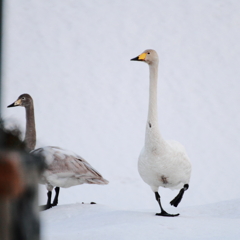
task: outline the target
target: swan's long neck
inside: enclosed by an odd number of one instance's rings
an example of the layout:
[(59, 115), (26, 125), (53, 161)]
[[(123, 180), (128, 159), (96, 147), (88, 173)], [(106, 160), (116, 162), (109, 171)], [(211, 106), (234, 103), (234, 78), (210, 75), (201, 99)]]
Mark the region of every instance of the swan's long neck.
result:
[(164, 141), (160, 133), (158, 125), (158, 121), (157, 100), (157, 93), (158, 73), (158, 63), (150, 65), (149, 64), (150, 76), (149, 95), (149, 99), (148, 116), (146, 128), (145, 143), (145, 145), (152, 147), (156, 145), (160, 147), (164, 145)]
[(149, 65), (150, 75), (149, 95), (149, 99), (148, 116), (148, 124), (150, 128), (153, 127), (158, 127), (158, 122), (157, 103), (157, 92), (158, 74), (158, 66), (157, 64), (155, 65)]
[(26, 129), (25, 140), (26, 146), (28, 151), (30, 151), (34, 149), (36, 144), (36, 133), (35, 124), (34, 111), (34, 107), (32, 103), (30, 106), (26, 107)]

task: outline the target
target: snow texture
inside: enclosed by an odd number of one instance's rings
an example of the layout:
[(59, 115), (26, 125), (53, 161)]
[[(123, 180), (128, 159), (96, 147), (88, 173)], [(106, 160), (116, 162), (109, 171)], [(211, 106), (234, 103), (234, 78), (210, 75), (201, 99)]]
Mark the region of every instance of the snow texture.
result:
[(179, 217), (171, 218), (155, 216), (152, 211), (135, 211), (119, 210), (101, 205), (80, 204), (64, 205), (49, 210), (42, 213), (43, 227), (44, 230), (42, 234), (43, 239), (48, 240), (52, 240), (57, 239), (62, 240), (69, 239), (74, 240), (83, 239), (90, 240), (94, 239), (98, 240), (107, 239), (121, 240), (144, 239), (158, 240), (161, 239), (167, 240), (178, 239), (204, 239), (208, 240), (217, 239), (223, 240), (228, 239), (238, 239), (240, 232), (239, 226), (240, 222), (240, 199), (208, 205), (180, 208), (182, 213)]
[[(9, 125), (16, 123), (25, 131), (25, 114), (23, 108), (6, 109), (21, 93), (28, 93), (34, 98), (37, 135), (37, 147), (52, 145), (68, 149), (83, 157), (110, 182), (108, 186), (83, 185), (60, 190), (59, 206), (42, 213), (43, 239), (95, 239), (236, 239), (240, 237), (239, 226), (240, 170), (240, 113), (239, 109), (240, 97), (240, 65), (240, 2), (236, 0), (169, 1), (163, 0), (120, 0), (115, 1), (107, 0), (95, 1), (72, 0), (64, 1), (10, 0), (4, 2), (4, 17), (3, 116)], [(148, 65), (129, 61), (148, 48), (156, 49), (160, 58), (158, 92), (159, 127), (164, 138), (177, 140), (184, 145), (191, 160), (193, 169), (189, 188), (177, 209), (170, 207), (169, 202), (177, 195), (177, 191), (166, 189), (159, 190), (164, 208), (171, 213), (179, 212), (181, 216), (172, 219), (153, 216), (159, 209), (153, 193), (140, 177), (137, 170), (137, 160), (144, 142), (148, 102)], [(40, 186), (40, 204), (45, 203), (47, 198), (45, 186)], [(81, 202), (90, 203), (93, 200), (97, 205), (80, 204)]]

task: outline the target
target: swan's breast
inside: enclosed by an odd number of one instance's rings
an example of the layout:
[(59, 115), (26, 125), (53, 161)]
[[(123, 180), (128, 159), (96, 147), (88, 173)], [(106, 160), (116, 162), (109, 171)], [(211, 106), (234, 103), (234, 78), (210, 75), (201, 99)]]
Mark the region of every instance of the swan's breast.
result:
[(143, 149), (139, 157), (138, 166), (138, 170), (140, 175), (145, 182), (151, 186), (159, 187), (160, 186), (170, 188), (180, 188), (182, 185), (182, 183), (188, 183), (190, 178), (191, 170), (191, 166), (187, 156), (182, 150), (180, 146), (174, 150), (171, 148), (166, 149), (166, 151), (159, 152), (158, 149), (153, 148), (151, 149)]

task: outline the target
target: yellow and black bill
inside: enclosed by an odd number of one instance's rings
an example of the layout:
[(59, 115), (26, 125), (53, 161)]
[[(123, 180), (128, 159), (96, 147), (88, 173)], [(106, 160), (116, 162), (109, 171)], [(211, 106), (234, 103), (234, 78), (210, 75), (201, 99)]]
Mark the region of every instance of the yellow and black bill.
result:
[(146, 55), (146, 53), (144, 53), (140, 54), (140, 55), (136, 57), (131, 59), (131, 61), (145, 61)]

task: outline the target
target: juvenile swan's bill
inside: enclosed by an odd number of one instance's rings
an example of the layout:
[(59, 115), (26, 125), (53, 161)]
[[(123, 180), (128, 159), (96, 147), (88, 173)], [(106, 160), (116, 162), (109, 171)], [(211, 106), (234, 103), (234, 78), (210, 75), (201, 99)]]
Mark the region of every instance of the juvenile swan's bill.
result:
[[(14, 103), (7, 107), (13, 107), (20, 106), (25, 107), (26, 113), (26, 128), (25, 141), (27, 149), (32, 154), (36, 156), (40, 156), (44, 157), (47, 166), (40, 179), (40, 183), (46, 185), (48, 192), (47, 194), (48, 198), (47, 203), (42, 209), (48, 209), (58, 204), (58, 199), (60, 187), (65, 188), (86, 183), (91, 184), (96, 184), (103, 185), (108, 184), (108, 181), (101, 176), (88, 162), (81, 157), (72, 152), (62, 149), (58, 147), (49, 146), (41, 148), (34, 150), (36, 143), (36, 132), (35, 128), (34, 107), (33, 101), (32, 97), (28, 94), (21, 94), (18, 98)], [(55, 186), (55, 197), (52, 204), (51, 199), (52, 195), (52, 191)]]
[(169, 203), (174, 206), (177, 207), (181, 200), (185, 191), (188, 189), (191, 172), (191, 164), (184, 148), (181, 144), (175, 141), (168, 141), (164, 140), (160, 133), (158, 126), (157, 99), (158, 64), (159, 62), (157, 51), (149, 49), (144, 51), (144, 52), (135, 58), (131, 59), (133, 61), (141, 61), (146, 63), (149, 65), (150, 75), (149, 100), (148, 115), (145, 136), (145, 143), (138, 160), (138, 171), (144, 182), (146, 182), (151, 188), (160, 207), (161, 212), (156, 214), (159, 216), (167, 216), (172, 217), (180, 215), (178, 214), (169, 214), (163, 209), (158, 191), (159, 187), (174, 189), (181, 189), (179, 194)]

